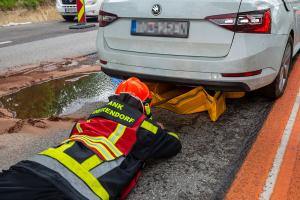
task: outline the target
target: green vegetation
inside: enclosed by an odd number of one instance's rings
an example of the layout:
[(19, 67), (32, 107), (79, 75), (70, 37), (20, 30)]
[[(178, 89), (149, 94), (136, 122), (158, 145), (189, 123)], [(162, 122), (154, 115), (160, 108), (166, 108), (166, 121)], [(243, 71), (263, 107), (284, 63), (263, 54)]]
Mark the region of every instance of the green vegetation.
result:
[(55, 3), (55, 0), (0, 0), (0, 10), (6, 11), (7, 10), (12, 10), (18, 8), (35, 9), (39, 6), (42, 5), (51, 5)]

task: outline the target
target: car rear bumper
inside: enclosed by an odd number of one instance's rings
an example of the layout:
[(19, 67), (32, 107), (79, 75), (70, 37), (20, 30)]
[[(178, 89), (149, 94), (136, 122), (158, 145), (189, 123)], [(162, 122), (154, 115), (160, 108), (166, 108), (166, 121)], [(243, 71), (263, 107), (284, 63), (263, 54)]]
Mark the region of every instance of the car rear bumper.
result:
[[(217, 78), (211, 78), (215, 75), (211, 73), (206, 73), (192, 72), (188, 73), (184, 71), (179, 71), (161, 70), (145, 68), (141, 69), (140, 67), (132, 67), (121, 65), (115, 64), (111, 64), (107, 66), (102, 66), (102, 71), (106, 74), (114, 77), (125, 78), (133, 76), (146, 80), (153, 81), (170, 82), (178, 84), (198, 86), (199, 85), (204, 86), (209, 89), (219, 90), (226, 91), (251, 91), (257, 89), (262, 85), (266, 85), (272, 82), (276, 76), (276, 71), (270, 68), (264, 69), (260, 75), (244, 78), (227, 78), (223, 77)], [(206, 77), (212, 77), (209, 79)]]
[[(163, 81), (174, 82), (192, 85), (204, 85), (208, 87), (217, 88), (225, 90), (240, 91), (250, 91), (258, 89), (271, 83), (276, 77), (280, 67), (285, 45), (287, 40), (287, 35), (270, 35), (236, 34), (229, 54), (225, 57), (218, 58), (196, 57), (177, 56), (167, 55), (138, 53), (125, 51), (115, 50), (108, 47), (103, 37), (103, 33), (100, 28), (98, 35), (97, 47), (100, 59), (109, 62), (102, 66), (105, 73), (114, 76), (122, 76), (127, 77), (133, 75), (146, 79)], [(223, 77), (221, 73), (239, 73), (255, 71), (262, 70), (261, 74), (255, 76), (245, 77)]]
[(129, 77), (137, 77), (143, 80), (150, 81), (156, 81), (172, 83), (185, 85), (204, 86), (208, 89), (227, 91), (250, 91), (250, 89), (248, 85), (244, 83), (230, 82), (205, 81), (201, 80), (197, 80), (185, 78), (163, 77), (164, 76), (143, 74), (131, 72), (126, 72), (102, 67), (102, 71), (106, 74), (113, 77), (125, 79)]

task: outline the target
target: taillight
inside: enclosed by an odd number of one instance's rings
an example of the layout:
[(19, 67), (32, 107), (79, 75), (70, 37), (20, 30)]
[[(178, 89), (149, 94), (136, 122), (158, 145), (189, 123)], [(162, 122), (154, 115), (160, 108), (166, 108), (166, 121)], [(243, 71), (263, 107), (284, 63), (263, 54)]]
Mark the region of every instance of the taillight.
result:
[(100, 11), (99, 14), (99, 25), (100, 27), (104, 27), (110, 24), (118, 19), (118, 16), (114, 14), (102, 11)]
[(206, 19), (222, 27), (235, 32), (248, 33), (260, 33), (267, 34), (271, 33), (271, 23), (272, 25), (271, 11), (269, 8), (268, 10), (254, 11), (250, 12), (246, 12), (234, 14), (217, 15), (213, 16), (206, 17)]
[(248, 72), (238, 73), (222, 73), (222, 76), (225, 77), (247, 77), (254, 76), (258, 75), (262, 73), (262, 70), (257, 70), (255, 71)]

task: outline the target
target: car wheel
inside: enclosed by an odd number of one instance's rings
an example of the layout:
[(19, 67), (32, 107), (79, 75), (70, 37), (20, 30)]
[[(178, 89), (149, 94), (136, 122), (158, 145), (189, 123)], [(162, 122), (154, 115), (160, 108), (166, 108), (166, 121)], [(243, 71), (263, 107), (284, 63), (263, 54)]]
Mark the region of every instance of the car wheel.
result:
[(61, 16), (68, 22), (73, 22), (75, 18), (75, 16)]
[(289, 74), (289, 72), (291, 68), (292, 63), (293, 43), (293, 38), (290, 36), (287, 43), (283, 57), (281, 66), (277, 76), (273, 82), (269, 85), (263, 88), (263, 93), (266, 97), (274, 99), (276, 99), (282, 96), (284, 92), (287, 85)]

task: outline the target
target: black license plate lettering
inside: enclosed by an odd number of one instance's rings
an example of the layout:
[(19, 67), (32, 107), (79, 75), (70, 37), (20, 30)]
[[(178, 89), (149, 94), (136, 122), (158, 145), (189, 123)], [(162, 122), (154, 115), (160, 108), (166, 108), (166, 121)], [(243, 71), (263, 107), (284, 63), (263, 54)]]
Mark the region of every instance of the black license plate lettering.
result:
[(181, 21), (183, 22), (177, 21), (159, 21), (139, 20), (134, 20), (132, 23), (131, 34), (134, 35), (151, 36), (172, 37), (186, 38), (188, 37), (189, 23), (186, 21)]

